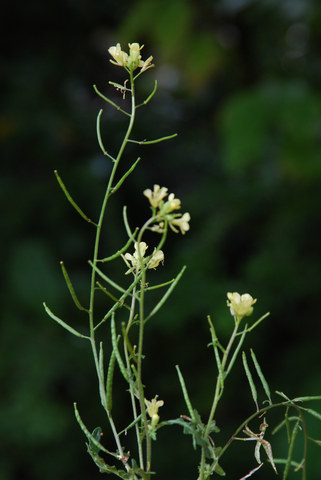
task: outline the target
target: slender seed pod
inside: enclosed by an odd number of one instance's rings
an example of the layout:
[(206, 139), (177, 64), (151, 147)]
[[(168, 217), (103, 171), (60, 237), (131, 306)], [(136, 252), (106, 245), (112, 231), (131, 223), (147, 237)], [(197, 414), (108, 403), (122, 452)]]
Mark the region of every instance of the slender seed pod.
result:
[(107, 375), (106, 390), (106, 407), (108, 412), (111, 412), (112, 408), (112, 394), (113, 378), (115, 365), (116, 355), (115, 350), (113, 350), (110, 358)]

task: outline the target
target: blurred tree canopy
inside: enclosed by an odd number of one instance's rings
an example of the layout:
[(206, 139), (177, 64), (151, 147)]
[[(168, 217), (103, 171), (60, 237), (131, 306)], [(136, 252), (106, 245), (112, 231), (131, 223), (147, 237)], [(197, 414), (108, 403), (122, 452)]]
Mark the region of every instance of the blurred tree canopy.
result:
[[(122, 72), (110, 64), (107, 48), (118, 43), (144, 43), (144, 58), (153, 54), (156, 67), (141, 79), (138, 94), (143, 98), (158, 80), (158, 94), (137, 119), (135, 138), (150, 138), (177, 132), (178, 138), (167, 143), (128, 150), (124, 162), (140, 154), (142, 160), (108, 214), (105, 235), (106, 255), (126, 239), (120, 209), (127, 203), (132, 223), (143, 221), (149, 211), (141, 191), (157, 183), (174, 191), (192, 217), (191, 230), (183, 239), (171, 235), (161, 278), (172, 278), (184, 263), (189, 267), (171, 299), (149, 328), (145, 382), (166, 401), (162, 412), (167, 419), (185, 413), (174, 366), (180, 364), (201, 414), (207, 413), (215, 375), (212, 353), (206, 347), (209, 341), (206, 314), (211, 314), (223, 339), (227, 336), (231, 321), (226, 306), (226, 291), (248, 292), (258, 298), (256, 314), (272, 313), (251, 340), (273, 390), (281, 389), (288, 395), (320, 394), (320, 328), (321, 254), (320, 249), (321, 135), (321, 4), (312, 0), (122, 0), (68, 0), (19, 2), (6, 0), (2, 8), (2, 35), (0, 139), (2, 156), (0, 186), (2, 211), (2, 270), (1, 395), (0, 402), (1, 436), (0, 474), (2, 480), (101, 478), (85, 451), (85, 439), (73, 417), (72, 402), (77, 401), (87, 421), (92, 427), (102, 423), (93, 365), (88, 348), (47, 319), (42, 308), (43, 299), (63, 317), (85, 329), (86, 318), (75, 312), (58, 264), (63, 258), (84, 301), (87, 294), (93, 232), (65, 201), (52, 172), (56, 168), (78, 202), (94, 217), (100, 204), (109, 167), (96, 142), (95, 123), (98, 110), (104, 107), (103, 120), (104, 143), (113, 150), (122, 137), (124, 121), (95, 95), (92, 85), (112, 96), (117, 94), (108, 85), (108, 80), (123, 81)], [(160, 479), (196, 478), (190, 441), (174, 429), (160, 434), (155, 453)], [(220, 407), (221, 424), (231, 431), (253, 408), (247, 387), (245, 375), (239, 367), (226, 394), (226, 403)], [(231, 466), (223, 465), (230, 479), (247, 473), (253, 450), (237, 445), (246, 459), (236, 457)], [(308, 480), (320, 480), (319, 451), (310, 447)], [(126, 414), (125, 399), (119, 394), (119, 414)], [(259, 478), (271, 478), (268, 465)], [(311, 425), (311, 436), (318, 436), (318, 425)]]

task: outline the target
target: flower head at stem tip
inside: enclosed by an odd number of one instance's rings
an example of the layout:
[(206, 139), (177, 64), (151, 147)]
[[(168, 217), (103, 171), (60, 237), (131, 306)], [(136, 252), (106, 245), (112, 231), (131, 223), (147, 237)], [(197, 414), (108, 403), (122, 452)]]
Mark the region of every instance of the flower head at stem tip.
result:
[(227, 292), (228, 301), (227, 299), (227, 305), (230, 309), (230, 314), (236, 318), (238, 322), (245, 316), (250, 316), (253, 311), (253, 305), (256, 303), (257, 299), (253, 299), (253, 297), (247, 293), (241, 295), (236, 292)]
[(147, 60), (143, 61), (140, 52), (144, 45), (141, 46), (137, 43), (128, 44), (129, 48), (129, 54), (123, 51), (119, 42), (116, 46), (111, 46), (108, 50), (109, 53), (114, 59), (109, 61), (115, 65), (123, 67), (128, 70), (132, 72), (137, 68), (141, 68), (141, 72), (142, 72), (154, 66), (152, 63), (153, 58), (151, 55)]

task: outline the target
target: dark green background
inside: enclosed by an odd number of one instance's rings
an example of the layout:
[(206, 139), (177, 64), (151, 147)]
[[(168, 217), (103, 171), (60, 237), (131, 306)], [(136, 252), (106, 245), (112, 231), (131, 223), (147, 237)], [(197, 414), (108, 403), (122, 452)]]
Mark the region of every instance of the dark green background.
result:
[[(178, 138), (167, 143), (126, 150), (124, 168), (140, 154), (142, 161), (112, 205), (103, 239), (104, 254), (109, 255), (126, 240), (120, 209), (127, 203), (132, 224), (141, 224), (148, 216), (148, 205), (141, 192), (155, 183), (168, 186), (182, 200), (183, 210), (191, 212), (191, 229), (185, 237), (169, 234), (164, 268), (152, 280), (173, 278), (184, 263), (189, 267), (166, 307), (149, 326), (145, 380), (149, 399), (157, 393), (166, 402), (160, 414), (168, 419), (187, 412), (181, 397), (174, 365), (180, 364), (196, 408), (206, 418), (215, 381), (215, 369), (205, 315), (211, 314), (224, 343), (232, 323), (226, 305), (226, 291), (248, 292), (258, 299), (255, 316), (271, 311), (271, 315), (246, 342), (246, 350), (253, 346), (273, 390), (281, 390), (290, 396), (320, 394), (320, 324), (321, 260), (320, 250), (321, 140), (321, 4), (312, 0), (207, 0), (73, 1), (6, 1), (2, 7), (1, 114), (0, 118), (1, 172), (0, 176), (2, 261), (1, 312), (0, 478), (4, 480), (97, 479), (101, 476), (85, 452), (84, 437), (73, 416), (72, 402), (77, 401), (81, 413), (90, 429), (102, 424), (106, 447), (114, 449), (99, 402), (93, 365), (88, 346), (61, 329), (44, 314), (41, 303), (44, 299), (55, 312), (78, 328), (85, 328), (86, 317), (74, 309), (60, 271), (59, 260), (64, 259), (82, 300), (87, 300), (90, 271), (86, 260), (92, 256), (93, 231), (66, 203), (52, 172), (57, 168), (73, 195), (90, 216), (96, 218), (110, 166), (101, 155), (95, 136), (95, 123), (98, 109), (105, 108), (102, 123), (105, 146), (115, 152), (124, 130), (123, 118), (93, 94), (92, 84), (113, 97), (108, 80), (123, 81), (122, 70), (109, 64), (107, 47), (119, 43), (138, 42), (145, 45), (144, 58), (153, 54), (156, 67), (143, 76), (137, 94), (144, 99), (158, 78), (158, 94), (145, 110), (140, 110), (134, 133), (135, 138), (150, 138), (177, 132)], [(196, 479), (196, 456), (189, 438), (181, 436), (178, 427), (159, 432), (159, 441), (155, 446), (155, 467), (161, 479)], [(226, 399), (217, 412), (219, 426), (227, 428), (222, 442), (254, 408), (241, 365), (237, 365), (226, 389)], [(229, 480), (240, 478), (255, 466), (252, 442), (233, 445), (230, 459), (221, 460)], [(122, 395), (122, 379), (116, 376), (116, 411), (119, 415), (119, 428), (125, 427), (127, 394)], [(320, 449), (312, 445), (309, 452), (308, 480), (320, 480)], [(282, 441), (271, 438), (275, 456), (285, 453)], [(255, 477), (270, 480), (273, 471), (267, 464)], [(309, 422), (312, 436), (320, 438), (320, 423)], [(113, 267), (116, 277), (122, 278), (123, 266), (120, 262)], [(281, 412), (267, 422), (282, 419)]]

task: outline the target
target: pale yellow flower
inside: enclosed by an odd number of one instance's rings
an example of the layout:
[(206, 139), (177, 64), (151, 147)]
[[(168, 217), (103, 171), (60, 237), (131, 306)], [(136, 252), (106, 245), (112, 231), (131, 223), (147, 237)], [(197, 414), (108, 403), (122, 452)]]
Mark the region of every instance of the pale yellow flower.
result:
[(140, 67), (142, 72), (154, 66), (151, 63), (153, 57), (149, 57), (146, 61), (143, 61), (141, 57), (140, 51), (143, 47), (136, 43), (128, 44), (129, 48), (129, 55), (121, 49), (120, 43), (116, 43), (118, 44), (109, 48), (108, 51), (114, 60), (109, 60), (114, 64), (125, 68), (134, 71), (138, 67)]
[(128, 62), (128, 67), (132, 70), (133, 70), (139, 66), (142, 66), (143, 62), (142, 63), (141, 58), (140, 51), (143, 46), (142, 47), (137, 43), (131, 43), (133, 44), (128, 44), (130, 49), (129, 53)]
[(253, 297), (246, 293), (241, 295), (236, 292), (227, 292), (228, 301), (227, 299), (227, 305), (230, 309), (230, 313), (237, 318), (238, 322), (245, 316), (250, 316), (253, 311), (252, 305), (256, 304), (257, 299), (253, 299)]
[(183, 235), (190, 229), (190, 226), (188, 222), (189, 222), (191, 218), (189, 213), (187, 212), (180, 217), (177, 217), (173, 219), (169, 222), (170, 227), (176, 232), (178, 231), (175, 228), (176, 225), (180, 230)]
[[(148, 247), (145, 242), (140, 242), (139, 245), (135, 241), (135, 250), (134, 254), (126, 253), (123, 257), (126, 261), (131, 262), (132, 268), (127, 271), (126, 274), (130, 273), (133, 269), (137, 271), (140, 271), (142, 267), (146, 264), (146, 260), (144, 257), (146, 251)], [(157, 250), (155, 249), (153, 254), (148, 263), (148, 269), (155, 269), (160, 263), (164, 261), (164, 254), (162, 250)]]
[(111, 60), (109, 61), (112, 63), (116, 65), (124, 67), (127, 66), (128, 59), (128, 55), (127, 53), (122, 51), (120, 43), (116, 43), (118, 44), (109, 48), (108, 51), (115, 61)]
[(181, 208), (181, 200), (175, 197), (174, 193), (170, 193), (166, 201), (164, 200), (167, 195), (167, 187), (161, 187), (157, 184), (154, 184), (153, 191), (149, 189), (144, 190), (144, 194), (148, 199), (153, 208), (157, 208), (160, 209), (156, 212), (155, 223), (151, 228), (151, 230), (161, 233), (164, 231), (165, 220), (166, 220), (171, 229), (176, 233), (180, 232), (184, 235), (190, 228), (189, 222), (191, 218), (189, 213), (187, 212), (183, 214), (177, 213), (173, 213)]
[(155, 251), (157, 250), (155, 249), (153, 254), (148, 264), (148, 269), (155, 269), (160, 263), (164, 261), (164, 254), (162, 250)]
[(167, 196), (167, 191), (169, 190), (165, 187), (160, 187), (159, 185), (155, 184), (153, 188), (153, 191), (149, 189), (144, 190), (143, 194), (147, 197), (152, 207), (157, 208), (165, 197)]
[(141, 72), (143, 72), (148, 69), (154, 67), (153, 63), (152, 65), (151, 63), (153, 59), (153, 56), (150, 56), (147, 60), (143, 61), (141, 61), (139, 67), (141, 67)]
[(165, 215), (173, 211), (181, 208), (181, 200), (174, 197), (176, 196), (172, 193), (168, 196), (168, 199), (162, 206), (160, 210), (160, 215)]
[[(148, 247), (146, 243), (145, 242), (141, 242), (140, 241), (139, 246), (137, 242), (134, 243), (135, 251), (133, 254), (127, 253), (124, 256), (125, 259), (129, 261), (132, 265), (132, 268), (136, 270), (140, 270), (143, 263), (144, 256), (146, 251)], [(130, 270), (126, 273), (126, 274), (130, 272)]]
[(164, 401), (162, 400), (157, 400), (157, 396), (149, 402), (147, 399), (144, 399), (147, 409), (148, 414), (152, 420), (151, 427), (155, 427), (157, 424), (159, 420), (158, 409), (164, 405)]

